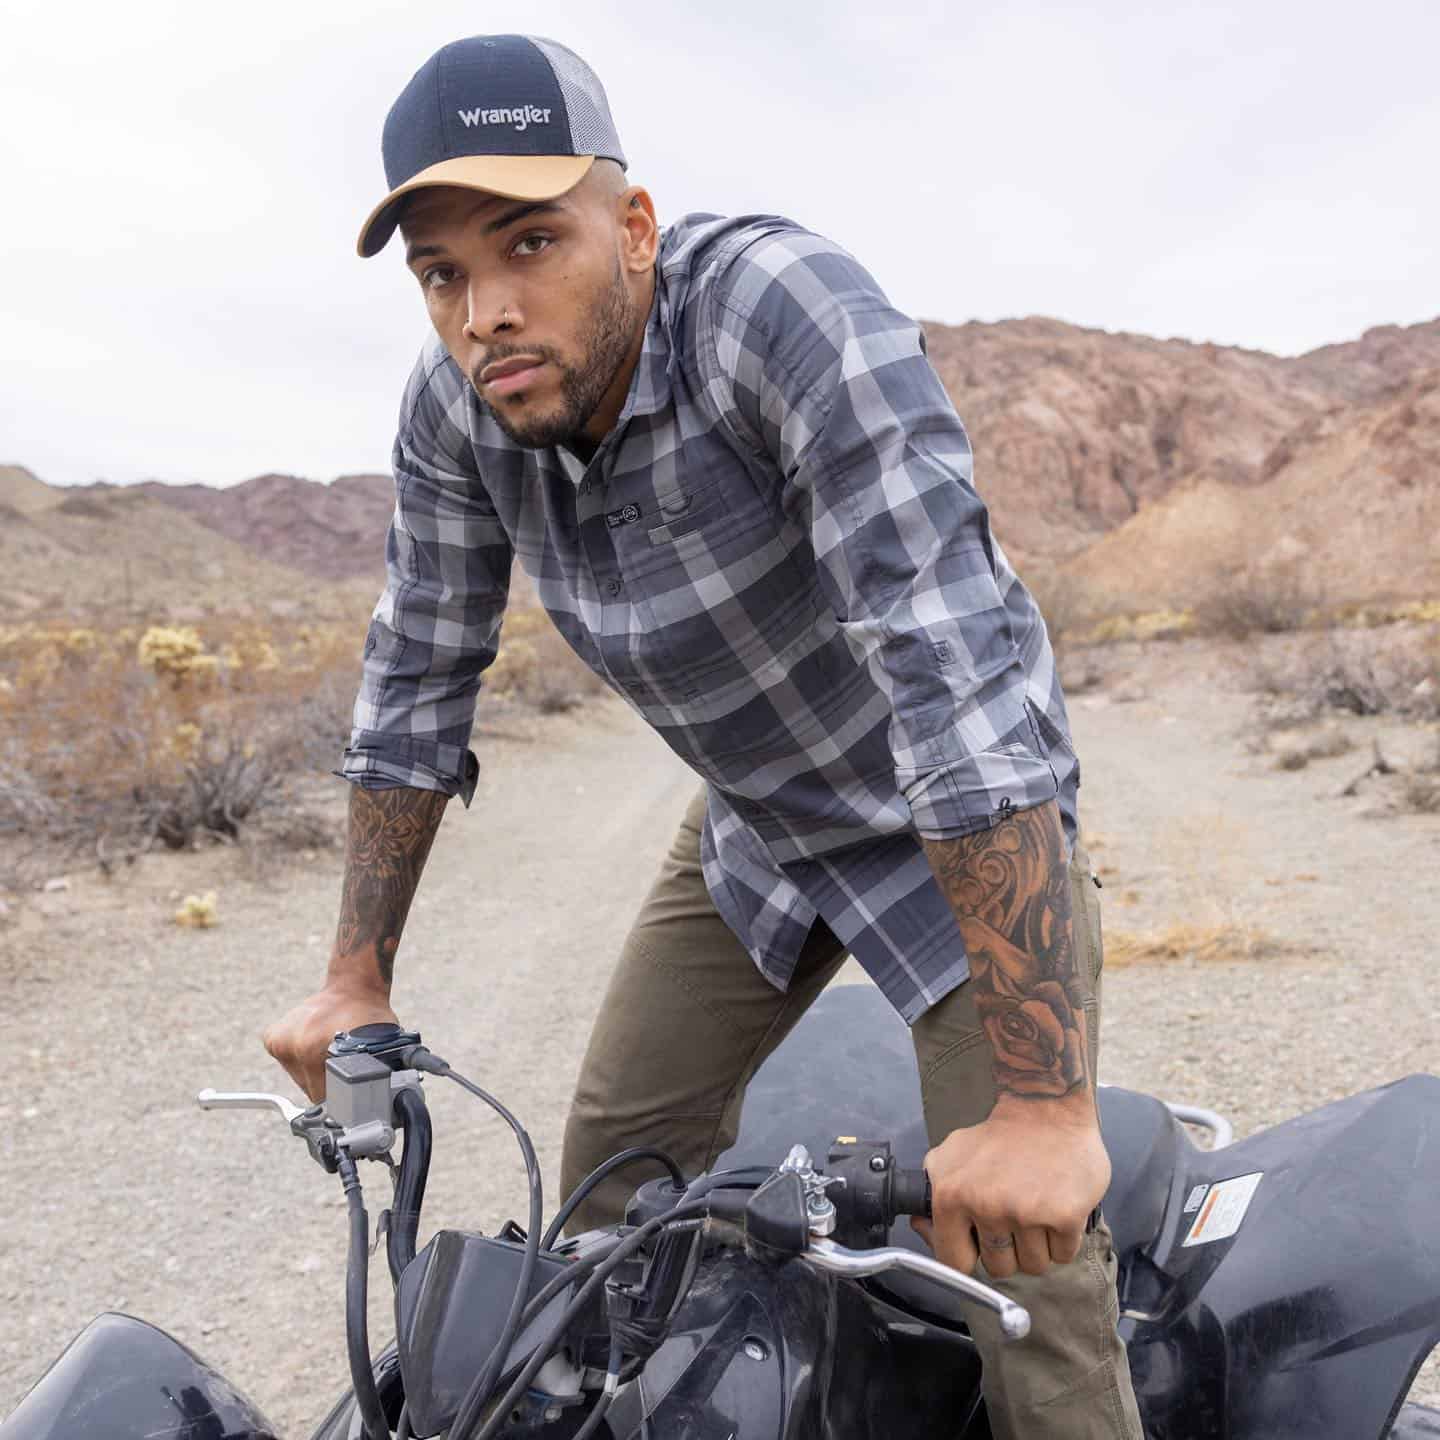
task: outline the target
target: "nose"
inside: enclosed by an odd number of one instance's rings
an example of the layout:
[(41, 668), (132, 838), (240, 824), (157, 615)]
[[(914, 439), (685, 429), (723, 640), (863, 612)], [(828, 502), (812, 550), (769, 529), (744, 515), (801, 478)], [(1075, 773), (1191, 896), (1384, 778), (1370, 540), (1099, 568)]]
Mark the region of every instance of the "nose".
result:
[(483, 343), (499, 336), (513, 335), (523, 328), (523, 319), (515, 303), (507, 301), (491, 287), (472, 284), (467, 293), (468, 308), (464, 331), (465, 338), (478, 343)]

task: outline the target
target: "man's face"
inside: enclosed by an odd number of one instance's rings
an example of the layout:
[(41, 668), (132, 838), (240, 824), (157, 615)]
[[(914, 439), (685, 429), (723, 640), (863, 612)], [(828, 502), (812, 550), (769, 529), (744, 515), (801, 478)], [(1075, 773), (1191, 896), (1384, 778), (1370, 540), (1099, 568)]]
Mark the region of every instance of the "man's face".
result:
[(572, 191), (552, 201), (524, 202), (453, 187), (436, 187), (415, 192), (400, 221), (408, 265), (420, 283), (433, 326), (499, 425), (515, 442), (535, 449), (584, 437), (598, 441), (617, 415), (640, 343), (654, 257), (654, 223), (647, 196), (617, 187), (612, 177), (594, 170)]

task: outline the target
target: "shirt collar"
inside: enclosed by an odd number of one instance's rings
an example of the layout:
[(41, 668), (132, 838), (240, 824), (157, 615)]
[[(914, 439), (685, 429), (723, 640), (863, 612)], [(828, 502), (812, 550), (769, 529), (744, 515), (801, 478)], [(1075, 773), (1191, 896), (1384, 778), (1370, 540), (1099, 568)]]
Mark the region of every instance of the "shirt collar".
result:
[(616, 423), (617, 430), (632, 418), (657, 413), (670, 399), (674, 355), (670, 337), (670, 307), (663, 271), (658, 260), (655, 269), (655, 289), (642, 347), (625, 401)]

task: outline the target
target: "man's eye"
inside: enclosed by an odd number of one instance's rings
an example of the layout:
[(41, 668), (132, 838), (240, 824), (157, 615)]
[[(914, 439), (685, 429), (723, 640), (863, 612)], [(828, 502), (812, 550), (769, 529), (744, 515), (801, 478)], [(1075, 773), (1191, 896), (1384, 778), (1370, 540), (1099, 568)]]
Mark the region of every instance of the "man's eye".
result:
[(512, 254), (524, 256), (531, 256), (539, 254), (553, 243), (551, 237), (541, 234), (532, 234), (522, 238), (513, 246)]
[(428, 268), (421, 277), (422, 286), (427, 290), (433, 291), (442, 288), (455, 278), (456, 273), (454, 267), (447, 265), (437, 265)]

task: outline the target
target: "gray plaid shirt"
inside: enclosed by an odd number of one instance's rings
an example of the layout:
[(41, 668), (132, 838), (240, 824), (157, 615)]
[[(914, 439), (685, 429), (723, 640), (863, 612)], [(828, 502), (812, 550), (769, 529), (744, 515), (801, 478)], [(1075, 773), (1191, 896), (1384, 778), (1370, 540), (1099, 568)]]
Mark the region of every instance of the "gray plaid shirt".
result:
[(337, 774), (362, 784), (439, 789), (470, 802), (478, 765), (468, 745), (482, 672), (496, 656), (513, 556), (533, 578), (542, 604), (580, 658), (635, 709), (709, 785), (702, 857), (710, 896), (769, 980), (784, 989), (811, 924), (821, 915), (910, 1022), (969, 974), (960, 932), (916, 838), (958, 837), (1057, 796), (1073, 842), (1078, 769), (1051, 649), (1038, 609), (991, 536), (964, 427), (929, 362), (918, 325), (892, 308), (870, 275), (839, 247), (783, 218), (689, 215), (664, 231), (644, 349), (617, 424), (587, 464), (565, 449), (525, 450), (501, 432), (438, 340), (424, 351), (405, 392), (393, 459), (397, 500), (386, 548), (388, 582), (369, 624), (352, 737)]

